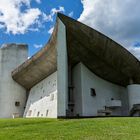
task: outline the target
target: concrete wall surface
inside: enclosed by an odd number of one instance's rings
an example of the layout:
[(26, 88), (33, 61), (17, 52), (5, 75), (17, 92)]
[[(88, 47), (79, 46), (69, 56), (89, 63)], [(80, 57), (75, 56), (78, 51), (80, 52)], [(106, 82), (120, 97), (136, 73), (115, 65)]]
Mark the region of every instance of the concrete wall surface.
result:
[(72, 73), (72, 80), (74, 88), (73, 92), (74, 98), (74, 114), (77, 115), (78, 114), (80, 116), (84, 115), (82, 113), (83, 104), (82, 106), (82, 84), (81, 79), (82, 81), (81, 76), (81, 64), (80, 63), (78, 64), (73, 68)]
[(25, 105), (26, 97), (26, 90), (12, 79), (11, 75), (11, 71), (16, 67), (22, 63), (27, 59), (28, 55), (27, 45), (18, 44), (20, 45), (14, 44), (6, 44), (8, 45), (3, 45), (0, 49), (0, 118), (10, 118), (14, 115), (12, 114), (18, 114), (18, 116), (23, 116), (24, 109)]
[(129, 101), (129, 111), (133, 106), (135, 104), (140, 104), (140, 85), (138, 84), (132, 84), (127, 86)]
[(27, 101), (26, 108), (24, 113), (24, 117), (44, 117), (53, 118), (57, 118), (57, 72), (55, 72), (37, 84), (33, 87), (31, 89), (29, 93), (29, 96)]
[(66, 38), (66, 31), (65, 26), (59, 18), (58, 19), (58, 25), (57, 42), (56, 46), (57, 50), (57, 64), (58, 76), (57, 74), (58, 80), (58, 108), (57, 112), (58, 110), (58, 116), (63, 117), (61, 116), (66, 116), (66, 111), (68, 108), (68, 64), (67, 55)]
[[(104, 80), (97, 76), (93, 73), (81, 63), (78, 63), (73, 70), (73, 76), (74, 74), (73, 81), (74, 87), (75, 105), (75, 113), (84, 116), (97, 116), (98, 114), (97, 112), (100, 110), (105, 110), (105, 106), (107, 106), (111, 101), (112, 100), (116, 100), (114, 105), (115, 107), (108, 109), (111, 111), (111, 115), (120, 115), (118, 116), (124, 115), (123, 113), (125, 110), (127, 114), (128, 112), (128, 108), (127, 110), (128, 104), (128, 102), (125, 102), (124, 104), (124, 100), (129, 100), (125, 98), (127, 94), (127, 89), (123, 87), (113, 84), (105, 80)], [(96, 95), (94, 96), (91, 95), (91, 88), (95, 90)], [(119, 107), (120, 105), (120, 101), (121, 103), (121, 107)], [(121, 95), (124, 94), (123, 96)], [(116, 105), (117, 102), (117, 107)]]

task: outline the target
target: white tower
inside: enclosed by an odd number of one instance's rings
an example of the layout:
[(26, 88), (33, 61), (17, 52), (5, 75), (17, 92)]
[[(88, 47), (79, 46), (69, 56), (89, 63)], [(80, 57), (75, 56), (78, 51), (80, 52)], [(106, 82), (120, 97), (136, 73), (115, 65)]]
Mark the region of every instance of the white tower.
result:
[(27, 59), (28, 55), (28, 50), (27, 45), (21, 44), (4, 44), (0, 49), (0, 118), (11, 118), (13, 114), (17, 114), (20, 116), (24, 115), (23, 114), (26, 100), (26, 90), (12, 79), (11, 74), (12, 70), (14, 70), (17, 66), (21, 64)]

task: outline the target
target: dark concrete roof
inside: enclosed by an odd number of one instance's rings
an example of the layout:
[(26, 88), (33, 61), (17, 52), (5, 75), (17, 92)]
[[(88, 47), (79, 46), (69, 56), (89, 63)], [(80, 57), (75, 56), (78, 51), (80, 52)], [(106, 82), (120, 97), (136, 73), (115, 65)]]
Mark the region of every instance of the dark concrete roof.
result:
[[(140, 83), (140, 64), (139, 60), (134, 57), (133, 55), (120, 45), (111, 39), (97, 31), (73, 19), (58, 13), (58, 18), (65, 24), (66, 28), (66, 32), (67, 46), (68, 52), (69, 62), (73, 66), (80, 62), (87, 66), (92, 72), (104, 79), (109, 81), (120, 85), (125, 86), (129, 84), (129, 79), (133, 79), (134, 83)], [(55, 46), (57, 35), (57, 22), (56, 26), (52, 36), (48, 44), (39, 52), (33, 56), (33, 57), (17, 68), (12, 72), (13, 79), (23, 86), (28, 89), (43, 79), (56, 70), (56, 50)]]

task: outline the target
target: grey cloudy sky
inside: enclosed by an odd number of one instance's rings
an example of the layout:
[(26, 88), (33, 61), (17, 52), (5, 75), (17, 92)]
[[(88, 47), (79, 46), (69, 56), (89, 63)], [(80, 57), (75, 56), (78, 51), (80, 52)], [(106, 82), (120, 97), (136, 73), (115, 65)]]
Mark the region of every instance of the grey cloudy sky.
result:
[(138, 58), (140, 59), (140, 11), (140, 0), (82, 0), (83, 7), (84, 9), (79, 19), (78, 20), (94, 28), (110, 37), (121, 44), (130, 51)]

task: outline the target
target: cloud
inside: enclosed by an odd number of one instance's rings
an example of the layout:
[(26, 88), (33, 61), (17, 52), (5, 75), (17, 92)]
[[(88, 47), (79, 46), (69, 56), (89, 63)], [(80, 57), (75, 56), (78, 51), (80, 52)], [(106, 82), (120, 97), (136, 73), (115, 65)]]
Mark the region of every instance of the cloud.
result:
[(0, 29), (4, 28), (5, 26), (0, 24)]
[(128, 47), (125, 48), (128, 50), (135, 56), (140, 60), (140, 42), (137, 42), (137, 41), (133, 43)]
[(60, 6), (59, 5), (59, 9), (53, 8), (51, 10), (51, 15), (54, 15), (59, 12), (65, 12), (65, 11), (64, 7)]
[(65, 12), (65, 8), (61, 6), (60, 5), (58, 9), (56, 8), (52, 8), (49, 15), (47, 15), (44, 13), (43, 12), (43, 17), (44, 21), (48, 22), (52, 21), (50, 22), (53, 22), (54, 15), (59, 12)]
[(102, 0), (104, 1), (98, 0), (81, 0), (81, 1), (83, 5), (83, 11), (79, 19), (78, 20), (105, 34), (115, 40), (121, 44), (136, 55), (137, 56), (139, 56), (139, 53), (137, 53), (138, 49), (137, 49), (131, 44), (136, 41), (140, 41), (140, 16), (139, 12), (140, 6), (140, 1), (138, 0), (123, 0), (125, 1), (119, 0)]
[[(55, 17), (56, 13), (61, 12), (65, 12), (65, 8), (61, 6), (60, 5), (58, 9), (56, 8), (52, 8), (49, 15), (45, 15), (47, 14), (43, 13), (43, 20), (47, 22), (53, 22), (54, 20), (54, 15)], [(52, 34), (52, 33), (54, 29), (54, 27), (52, 27), (48, 30), (48, 34)]]
[(74, 13), (73, 11), (68, 14), (69, 17), (73, 17)]
[[(44, 24), (47, 22), (53, 22), (55, 14), (59, 12), (65, 12), (65, 10), (63, 6), (59, 6), (58, 8), (52, 8), (49, 15), (48, 15), (43, 12), (38, 8), (31, 8), (31, 3), (33, 0), (0, 0), (0, 29), (4, 29), (5, 33), (18, 34), (24, 34), (29, 31), (39, 31), (39, 29), (45, 27)], [(34, 0), (37, 3), (41, 3), (41, 0)], [(51, 32), (51, 31), (52, 30), (48, 31)]]
[(48, 30), (48, 34), (52, 34), (52, 33), (54, 29), (54, 27), (52, 27)]
[(36, 0), (36, 2), (40, 4), (41, 2), (41, 0)]
[[(18, 34), (23, 34), (29, 30), (30, 30), (31, 26), (32, 26), (39, 23), (38, 19), (41, 14), (41, 11), (37, 8), (31, 8), (30, 5), (30, 0), (0, 0), (0, 27), (5, 29), (7, 33)], [(27, 8), (23, 11), (21, 10), (22, 6), (24, 6)]]
[(140, 42), (134, 42), (133, 46), (136, 47), (140, 47)]
[(127, 48), (128, 50), (140, 60), (140, 47), (131, 46)]
[(47, 15), (44, 13), (42, 13), (43, 17), (43, 20), (47, 22), (51, 22), (49, 21), (53, 22), (53, 15), (49, 14), (51, 15)]
[(41, 44), (34, 44), (34, 46), (33, 44), (34, 48), (39, 49), (37, 48), (42, 48), (44, 46)]

